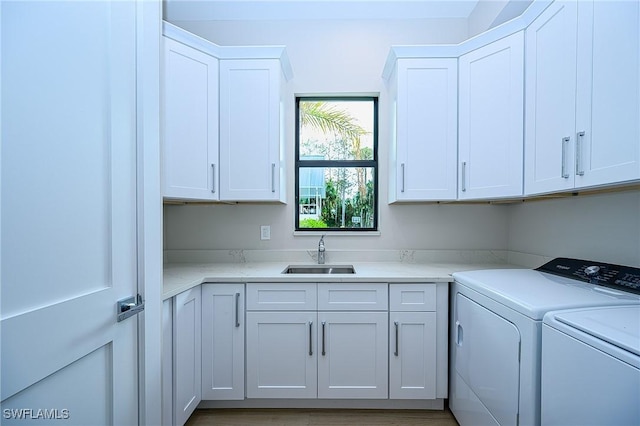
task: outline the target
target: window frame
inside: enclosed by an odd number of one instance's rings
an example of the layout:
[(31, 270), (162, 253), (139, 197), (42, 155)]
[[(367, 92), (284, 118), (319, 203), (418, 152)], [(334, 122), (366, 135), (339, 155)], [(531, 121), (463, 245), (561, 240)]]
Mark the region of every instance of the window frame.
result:
[[(378, 120), (378, 96), (301, 96), (295, 96), (295, 155), (294, 160), (295, 182), (295, 195), (294, 199), (295, 205), (294, 219), (295, 223), (294, 232), (314, 232), (321, 233), (334, 232), (338, 233), (355, 232), (378, 232), (379, 198), (379, 191)], [(345, 168), (371, 168), (373, 172), (373, 193), (374, 197), (373, 214), (373, 227), (365, 228), (342, 228), (338, 227), (318, 228), (300, 228), (300, 167)], [(300, 101), (371, 101), (373, 105), (373, 160), (300, 160), (300, 105)]]

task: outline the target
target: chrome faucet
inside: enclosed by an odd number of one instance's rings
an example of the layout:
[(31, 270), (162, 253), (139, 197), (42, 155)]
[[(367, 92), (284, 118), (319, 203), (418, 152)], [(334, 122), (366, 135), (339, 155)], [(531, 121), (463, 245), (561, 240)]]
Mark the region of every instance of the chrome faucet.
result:
[(325, 234), (323, 234), (320, 239), (318, 245), (318, 264), (324, 264), (325, 262), (325, 249), (324, 238)]

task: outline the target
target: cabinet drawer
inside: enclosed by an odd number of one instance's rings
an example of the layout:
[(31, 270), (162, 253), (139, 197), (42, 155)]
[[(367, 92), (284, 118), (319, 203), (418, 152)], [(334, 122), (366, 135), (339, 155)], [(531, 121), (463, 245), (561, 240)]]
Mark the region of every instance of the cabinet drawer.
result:
[(389, 289), (390, 311), (436, 311), (436, 284), (432, 283), (424, 284), (391, 284)]
[(388, 309), (388, 285), (384, 283), (318, 283), (318, 310), (341, 311), (375, 311)]
[(316, 310), (317, 304), (316, 283), (247, 283), (247, 310), (296, 311)]

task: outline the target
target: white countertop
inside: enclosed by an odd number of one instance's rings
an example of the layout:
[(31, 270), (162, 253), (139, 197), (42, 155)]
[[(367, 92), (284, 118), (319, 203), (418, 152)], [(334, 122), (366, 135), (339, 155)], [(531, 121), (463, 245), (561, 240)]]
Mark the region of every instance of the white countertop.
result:
[(309, 265), (313, 263), (288, 262), (247, 262), (245, 263), (170, 263), (164, 265), (163, 300), (167, 299), (202, 283), (271, 282), (383, 282), (391, 283), (452, 282), (451, 273), (462, 271), (484, 269), (510, 269), (517, 266), (507, 264), (485, 263), (472, 264), (454, 263), (416, 263), (394, 262), (361, 262), (327, 263), (333, 265), (354, 265), (356, 274), (281, 274), (288, 265)]

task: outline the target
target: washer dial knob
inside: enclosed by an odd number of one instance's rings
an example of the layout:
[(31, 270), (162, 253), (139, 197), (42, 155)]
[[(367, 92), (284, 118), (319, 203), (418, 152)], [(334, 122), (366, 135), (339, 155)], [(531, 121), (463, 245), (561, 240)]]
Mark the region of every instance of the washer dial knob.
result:
[(584, 272), (587, 277), (593, 277), (599, 274), (601, 268), (598, 266), (594, 266), (589, 266), (584, 269)]

